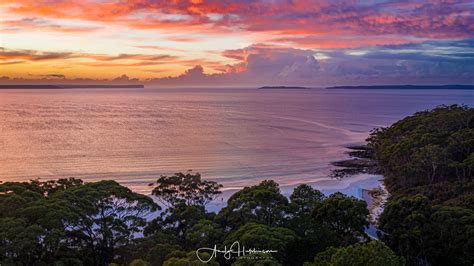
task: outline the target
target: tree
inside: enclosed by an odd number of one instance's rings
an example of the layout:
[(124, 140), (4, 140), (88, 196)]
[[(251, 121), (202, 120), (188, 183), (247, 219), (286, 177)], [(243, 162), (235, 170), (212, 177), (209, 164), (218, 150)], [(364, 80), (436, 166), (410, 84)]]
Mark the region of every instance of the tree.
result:
[(429, 182), (429, 184), (432, 184), (439, 173), (439, 169), (447, 164), (447, 157), (444, 150), (438, 145), (429, 144), (424, 146), (418, 150), (413, 154), (413, 158), (415, 161), (415, 167), (421, 171), (425, 174), (426, 178)]
[(233, 263), (232, 262), (232, 266), (279, 266), (283, 265), (277, 261), (271, 254), (267, 253), (261, 253), (259, 254), (251, 254), (240, 257)]
[(433, 211), (428, 198), (421, 195), (416, 195), (409, 197), (402, 197), (398, 199), (389, 201), (386, 206), (384, 211), (380, 217), (379, 222), (380, 229), (386, 233), (381, 236), (382, 240), (399, 254), (406, 258), (409, 262), (414, 263), (421, 261), (426, 261), (428, 258), (428, 250), (432, 244), (432, 240), (434, 232), (430, 217)]
[(229, 199), (226, 206), (218, 214), (217, 219), (228, 229), (234, 229), (249, 222), (254, 222), (269, 225), (276, 225), (281, 224), (288, 208), (288, 199), (280, 193), (280, 190), (276, 182), (270, 180), (266, 180), (255, 186), (246, 187), (232, 195)]
[(163, 212), (146, 227), (144, 232), (146, 236), (153, 236), (156, 238), (161, 238), (169, 242), (182, 245), (186, 245), (186, 235), (189, 230), (203, 219), (207, 219), (212, 220), (212, 214), (207, 213), (204, 206), (180, 204)]
[(50, 180), (42, 182), (43, 181), (38, 180), (34, 180), (30, 181), (34, 184), (37, 184), (43, 191), (43, 192), (46, 196), (50, 196), (55, 193), (58, 192), (83, 185), (83, 181), (80, 179), (72, 178), (68, 178), (66, 179)]
[(281, 262), (290, 260), (287, 257), (292, 254), (287, 254), (287, 247), (291, 242), (296, 240), (297, 236), (293, 231), (287, 228), (279, 227), (272, 227), (267, 225), (254, 223), (247, 223), (236, 230), (229, 233), (225, 239), (224, 244), (229, 247), (237, 241), (241, 247), (247, 249), (268, 250), (266, 251), (272, 250), (276, 252), (271, 254)]
[(218, 264), (213, 257), (211, 260), (210, 254), (202, 252), (203, 253), (199, 253), (199, 259), (195, 251), (190, 251), (192, 252), (181, 254), (176, 254), (176, 256), (171, 256), (167, 259), (163, 265), (164, 266), (219, 266), (219, 262)]
[(289, 214), (285, 220), (285, 226), (292, 229), (299, 235), (303, 237), (308, 237), (319, 224), (315, 224), (314, 220), (311, 216), (315, 208), (319, 206), (319, 205), (325, 197), (323, 193), (305, 184), (303, 184), (296, 187), (290, 197), (291, 202), (289, 206)]
[(14, 264), (19, 263), (27, 265), (32, 264), (37, 260), (42, 258), (42, 253), (43, 253), (41, 245), (37, 239), (45, 234), (41, 227), (36, 225), (28, 225), (22, 218), (2, 218), (0, 221), (0, 263), (5, 264)]
[(338, 192), (331, 195), (320, 203), (319, 206), (314, 209), (313, 214), (314, 219), (320, 223), (329, 227), (349, 242), (353, 241), (358, 237), (365, 236), (364, 229), (369, 225), (368, 218), (369, 213), (365, 202), (352, 197), (347, 196)]
[(132, 261), (131, 261), (129, 265), (130, 266), (147, 266), (151, 265), (146, 261), (141, 259), (136, 259)]
[(182, 251), (182, 248), (178, 245), (163, 244), (159, 244), (157, 245), (151, 249), (149, 251), (146, 258), (153, 266), (162, 266), (168, 257), (170, 257), (170, 254), (176, 254), (176, 251)]
[(303, 264), (306, 266), (363, 266), (367, 265), (380, 266), (398, 266), (405, 265), (405, 262), (403, 258), (397, 256), (392, 250), (382, 243), (378, 241), (373, 241), (363, 244), (350, 245), (345, 247), (336, 248), (332, 247), (325, 251), (316, 255), (313, 262)]
[(186, 232), (185, 241), (188, 247), (192, 249), (197, 249), (203, 247), (212, 247), (215, 245), (222, 243), (223, 235), (224, 237), (224, 232), (222, 228), (217, 224), (209, 220), (203, 219), (198, 222), (198, 223), (191, 227), (191, 229)]
[(456, 176), (458, 177), (458, 181), (469, 181), (473, 175), (474, 171), (474, 152), (472, 152), (472, 153), (461, 161), (455, 161), (451, 160), (449, 166), (455, 168), (456, 170)]
[(474, 150), (473, 132), (474, 108), (463, 106), (453, 105), (451, 106), (441, 106), (429, 111), (418, 112), (395, 123), (387, 128), (377, 129), (373, 131), (368, 139), (368, 145), (374, 149), (376, 159), (385, 177), (385, 182), (389, 190), (396, 190), (438, 182), (457, 180), (462, 181), (472, 180), (472, 172), (469, 167), (463, 163)]
[(289, 215), (286, 216), (284, 226), (294, 231), (298, 235), (297, 239), (289, 244), (287, 248), (288, 254), (296, 254), (285, 264), (292, 265), (301, 265), (306, 261), (312, 260), (315, 254), (324, 250), (330, 246), (337, 245), (339, 244), (336, 233), (312, 218), (312, 214), (315, 208), (317, 208), (325, 198), (324, 194), (308, 185), (303, 184), (296, 187), (290, 197), (291, 201)]
[(28, 182), (6, 182), (1, 184), (0, 185), (0, 217), (5, 217), (14, 216), (16, 211), (17, 211), (31, 203), (44, 198), (44, 194), (42, 189), (36, 184)]
[(430, 235), (433, 239), (428, 252), (428, 260), (434, 264), (441, 265), (471, 265), (474, 261), (474, 211), (469, 209), (456, 207), (440, 206), (435, 206), (434, 211), (430, 217), (430, 221), (433, 225), (433, 232), (435, 233)]
[(447, 141), (448, 143), (448, 151), (452, 154), (454, 158), (465, 158), (471, 154), (474, 150), (474, 128), (464, 128), (450, 135)]
[(185, 254), (182, 247), (178, 245), (166, 244), (156, 244), (156, 242), (149, 238), (139, 238), (141, 239), (136, 239), (130, 244), (121, 248), (119, 252), (118, 251), (120, 257), (115, 260), (122, 265), (132, 261), (136, 259), (140, 259), (145, 261), (151, 266), (162, 266), (167, 259), (177, 254)]
[(470, 265), (474, 259), (474, 231), (471, 229), (474, 224), (474, 211), (466, 208), (443, 206), (444, 205), (432, 206), (430, 201), (426, 197), (419, 195), (402, 197), (388, 203), (381, 217), (380, 224), (381, 229), (385, 232), (381, 239), (391, 247), (399, 254), (405, 257), (409, 262), (414, 264), (422, 262), (428, 262), (435, 265)]
[(199, 173), (194, 174), (190, 172), (184, 173), (177, 173), (171, 176), (161, 176), (157, 181), (157, 186), (153, 189), (152, 194), (158, 198), (158, 200), (168, 208), (182, 204), (189, 205), (196, 205), (203, 206), (216, 198), (221, 192), (219, 191), (222, 185), (212, 181), (202, 180)]
[(135, 234), (141, 231), (146, 223), (145, 217), (150, 213), (158, 209), (158, 207), (151, 198), (133, 192), (129, 189), (120, 185), (114, 181), (101, 181), (93, 183), (89, 183), (53, 194), (52, 200), (65, 202), (72, 207), (76, 215), (72, 221), (70, 221), (66, 228), (73, 245), (77, 245), (84, 248), (85, 255), (92, 257), (94, 265), (105, 265), (110, 262), (114, 257), (117, 247), (128, 244)]
[(67, 262), (74, 266), (78, 261), (68, 245), (65, 227), (75, 214), (69, 205), (55, 200), (48, 199), (48, 194), (44, 188), (44, 183), (34, 180), (30, 182), (7, 182), (0, 185), (0, 263), (9, 264), (23, 264), (30, 265), (34, 263), (40, 263), (51, 264), (54, 262)]
[(310, 214), (318, 205), (325, 197), (323, 193), (318, 190), (314, 189), (310, 186), (305, 184), (301, 184), (295, 188), (293, 192), (290, 196), (292, 210), (295, 215), (299, 215), (305, 213)]
[[(301, 265), (305, 262), (313, 259), (314, 255), (327, 249), (328, 247), (341, 245), (341, 241), (336, 233), (327, 227), (317, 223), (313, 223), (313, 227), (307, 230), (305, 236), (297, 235), (297, 238), (289, 243), (286, 248), (286, 254), (289, 254), (286, 259), (284, 264), (297, 266)], [(286, 227), (296, 232), (300, 227)]]

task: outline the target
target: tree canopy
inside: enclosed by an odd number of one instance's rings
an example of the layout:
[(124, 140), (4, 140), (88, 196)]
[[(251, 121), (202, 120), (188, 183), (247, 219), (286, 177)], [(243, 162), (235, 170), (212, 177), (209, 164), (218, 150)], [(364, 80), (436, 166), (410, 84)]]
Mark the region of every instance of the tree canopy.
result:
[(215, 198), (221, 193), (220, 191), (221, 185), (215, 182), (201, 179), (201, 174), (189, 172), (183, 173), (177, 173), (171, 176), (162, 176), (157, 180), (156, 185), (152, 192), (153, 195), (157, 197), (159, 201), (167, 207), (171, 207), (182, 204), (189, 205), (205, 205)]
[(327, 250), (316, 255), (313, 262), (303, 264), (306, 266), (364, 266), (368, 265), (375, 266), (401, 266), (406, 264), (403, 258), (397, 256), (392, 250), (382, 243), (378, 241), (372, 241), (364, 244), (358, 244), (337, 248), (332, 247)]
[[(3, 211), (0, 215), (0, 261), (6, 264), (17, 263), (32, 265), (39, 263), (51, 264), (60, 262), (72, 264), (88, 263), (94, 265), (104, 265), (113, 259), (117, 247), (128, 244), (134, 233), (140, 232), (146, 223), (145, 215), (159, 208), (149, 197), (135, 193), (113, 181), (104, 181), (84, 184), (80, 181), (75, 179), (65, 180), (42, 182), (35, 180), (31, 182), (15, 183), (7, 182), (0, 185), (0, 207)], [(11, 202), (15, 203), (15, 208), (11, 208)]]
[(453, 105), (451, 106), (441, 106), (428, 111), (420, 112), (399, 121), (389, 127), (373, 131), (369, 139), (369, 145), (374, 148), (375, 156), (385, 177), (385, 182), (391, 195), (379, 220), (380, 229), (382, 230), (381, 239), (398, 254), (404, 256), (409, 264), (418, 265), (422, 264), (441, 265), (470, 265), (474, 262), (473, 249), (474, 220), (472, 215), (474, 210), (474, 108)]
[(278, 184), (271, 180), (264, 180), (260, 184), (250, 187), (246, 187), (232, 195), (229, 199), (226, 206), (220, 211), (217, 217), (224, 225), (228, 229), (234, 229), (239, 227), (247, 222), (255, 222), (270, 225), (276, 225), (281, 224), (289, 203), (287, 198), (281, 194)]
[(365, 237), (365, 229), (369, 224), (368, 217), (369, 213), (366, 202), (355, 198), (347, 196), (338, 192), (331, 195), (320, 203), (313, 211), (313, 217), (322, 224), (327, 226), (338, 234), (348, 242), (352, 242), (356, 241), (358, 237)]
[(380, 128), (373, 131), (368, 139), (370, 146), (374, 148), (376, 158), (385, 176), (385, 182), (392, 190), (445, 181), (464, 181), (472, 179), (474, 167), (473, 161), (474, 155), (474, 108), (463, 106), (453, 105), (451, 106), (441, 106), (429, 111), (418, 112), (413, 115), (403, 119), (386, 128)]

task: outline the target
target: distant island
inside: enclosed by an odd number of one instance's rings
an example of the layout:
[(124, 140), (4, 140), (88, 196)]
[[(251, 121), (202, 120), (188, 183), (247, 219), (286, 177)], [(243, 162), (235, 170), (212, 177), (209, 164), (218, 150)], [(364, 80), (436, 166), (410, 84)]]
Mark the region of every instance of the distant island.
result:
[(474, 85), (373, 85), (371, 86), (340, 86), (328, 87), (325, 89), (376, 89), (383, 90), (381, 89), (412, 90), (467, 90), (474, 90)]
[(257, 89), (311, 89), (306, 87), (293, 86), (264, 86)]
[(144, 88), (144, 85), (140, 84), (132, 84), (118, 85), (112, 84), (106, 85), (100, 84), (102, 85), (93, 85), (95, 84), (87, 85), (62, 84), (51, 85), (53, 84), (0, 84), (0, 89), (68, 89), (91, 88)]

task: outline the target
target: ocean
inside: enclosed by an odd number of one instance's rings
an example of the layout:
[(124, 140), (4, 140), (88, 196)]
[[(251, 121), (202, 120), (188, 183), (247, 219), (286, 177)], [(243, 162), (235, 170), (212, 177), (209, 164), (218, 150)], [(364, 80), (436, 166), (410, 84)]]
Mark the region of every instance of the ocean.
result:
[(347, 158), (345, 146), (363, 143), (372, 128), (386, 126), (415, 112), (429, 109), (442, 104), (465, 104), (474, 107), (474, 90), (328, 90), (324, 89), (298, 90), (214, 89), (147, 89), (0, 90), (0, 181), (16, 181), (36, 178), (47, 179), (75, 177), (88, 181), (112, 179), (138, 192), (149, 193), (151, 189), (149, 185), (160, 176), (188, 170), (201, 173), (203, 177), (223, 184), (225, 190), (232, 190), (255, 184), (265, 179), (274, 179), (284, 188), (306, 183), (334, 186), (334, 190), (347, 187), (347, 183), (334, 181), (329, 175), (332, 168), (330, 162)]

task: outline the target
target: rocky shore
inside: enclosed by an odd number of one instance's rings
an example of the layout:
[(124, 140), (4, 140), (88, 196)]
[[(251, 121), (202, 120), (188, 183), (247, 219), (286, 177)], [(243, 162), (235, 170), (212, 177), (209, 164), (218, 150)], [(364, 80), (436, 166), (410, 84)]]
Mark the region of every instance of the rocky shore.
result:
[(381, 183), (377, 188), (371, 189), (363, 189), (363, 198), (367, 203), (370, 215), (370, 219), (371, 223), (377, 226), (379, 218), (383, 211), (388, 198), (389, 194), (383, 183)]
[(356, 146), (348, 146), (349, 151), (347, 153), (351, 158), (345, 160), (333, 162), (332, 165), (340, 168), (332, 170), (332, 176), (336, 178), (341, 178), (352, 175), (364, 173), (369, 174), (379, 174), (379, 171), (376, 160), (373, 157), (373, 149), (365, 145), (360, 145)]

